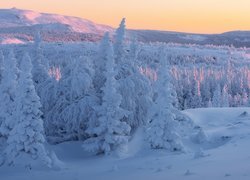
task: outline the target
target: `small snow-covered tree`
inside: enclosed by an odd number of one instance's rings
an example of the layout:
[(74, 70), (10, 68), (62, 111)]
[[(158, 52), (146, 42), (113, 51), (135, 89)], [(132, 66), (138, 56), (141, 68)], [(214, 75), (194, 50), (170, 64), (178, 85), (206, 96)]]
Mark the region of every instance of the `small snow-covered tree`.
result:
[(245, 90), (243, 90), (241, 100), (241, 105), (243, 106), (247, 106), (249, 99), (248, 101), (249, 98)]
[(210, 98), (206, 106), (206, 107), (210, 108), (214, 106), (213, 105), (211, 100)]
[[(166, 149), (171, 151), (182, 150), (183, 147), (179, 136), (177, 132), (177, 128), (178, 124), (175, 120), (175, 114), (173, 113), (179, 112), (174, 109), (173, 104), (174, 97), (172, 95), (173, 87), (171, 83), (171, 79), (169, 67), (166, 61), (165, 55), (162, 51), (162, 56), (160, 60), (160, 67), (158, 73), (158, 78), (155, 84), (155, 100), (152, 109), (152, 116), (151, 121), (148, 125), (148, 129), (147, 132), (148, 136), (148, 140), (152, 148), (157, 148), (155, 149), (161, 148)], [(164, 49), (161, 50), (164, 51)]]
[(4, 59), (4, 56), (2, 51), (0, 51), (0, 84), (1, 82), (3, 70), (3, 65), (4, 61), (3, 63)]
[(221, 99), (222, 101), (221, 94), (221, 88), (219, 84), (218, 84), (214, 92), (212, 100), (213, 107), (221, 107)]
[(189, 108), (197, 108), (201, 107), (202, 103), (201, 95), (200, 90), (200, 82), (197, 81), (199, 80), (193, 79), (192, 87), (193, 86), (191, 97), (190, 96), (191, 102), (191, 107)]
[(120, 108), (121, 100), (121, 95), (117, 91), (117, 81), (115, 78), (114, 64), (113, 51), (110, 43), (109, 42), (109, 38), (105, 39), (109, 45), (106, 52), (107, 56), (106, 68), (105, 77), (106, 79), (104, 87), (102, 87), (103, 94), (102, 101), (101, 105), (96, 108), (97, 112), (97, 121), (89, 123), (92, 123), (87, 130), (87, 132), (91, 137), (85, 141), (83, 145), (84, 149), (97, 153), (103, 153), (108, 154), (112, 151), (120, 147), (128, 142), (130, 130), (130, 126), (122, 120), (128, 114), (125, 110)]
[(229, 97), (227, 85), (224, 85), (222, 92), (222, 107), (229, 107)]
[(41, 118), (42, 113), (40, 110), (41, 106), (39, 98), (36, 93), (35, 88), (33, 84), (31, 72), (32, 66), (30, 58), (26, 53), (21, 62), (20, 67), (20, 76), (18, 80), (17, 93), (17, 98), (15, 115), (16, 121), (14, 127), (11, 131), (7, 140), (6, 155), (8, 164), (14, 164), (18, 157), (26, 156), (30, 157), (29, 163), (26, 158), (26, 165), (30, 165), (32, 159), (38, 159), (43, 161), (46, 165), (51, 166), (51, 160), (48, 155), (45, 149), (44, 144), (45, 140), (44, 135), (43, 122)]
[(8, 57), (8, 59), (3, 60), (3, 67), (2, 78), (0, 86), (0, 135), (5, 137), (6, 138), (8, 137), (9, 133), (13, 127), (16, 122), (15, 121), (15, 116), (14, 116), (16, 100), (16, 91), (17, 79), (18, 71), (16, 63), (16, 59), (14, 54), (11, 50)]

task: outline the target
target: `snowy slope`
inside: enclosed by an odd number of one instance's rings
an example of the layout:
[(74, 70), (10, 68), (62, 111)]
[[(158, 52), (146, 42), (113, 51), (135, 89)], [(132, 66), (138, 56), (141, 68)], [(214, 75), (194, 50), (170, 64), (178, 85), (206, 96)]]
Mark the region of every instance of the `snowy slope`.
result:
[(50, 42), (56, 42), (60, 41), (64, 42), (87, 41), (96, 41), (101, 39), (102, 35), (106, 32), (113, 32), (113, 28), (109, 26), (97, 24), (91, 21), (85, 19), (74, 17), (58, 15), (54, 14), (40, 13), (28, 10), (22, 10), (14, 8), (10, 9), (0, 9), (0, 43), (5, 44), (11, 42), (14, 44), (18, 44), (20, 41), (25, 43), (33, 41), (34, 33), (40, 31), (43, 35), (43, 40)]
[[(39, 24), (47, 25), (50, 24), (53, 26), (53, 24), (60, 24), (67, 25), (73, 32), (90, 33), (102, 34), (107, 31), (111, 31), (114, 29), (110, 27), (109, 26), (96, 24), (91, 21), (85, 19), (74, 17), (58, 15), (53, 14), (41, 13), (36, 12), (28, 10), (22, 10), (13, 8), (11, 9), (0, 9), (0, 28), (6, 28), (24, 26), (31, 26)], [(59, 27), (58, 30), (60, 30)]]
[[(238, 180), (250, 180), (250, 156), (249, 152), (250, 144), (250, 108), (213, 108), (209, 109), (194, 109), (184, 111), (184, 114), (188, 115), (196, 124), (204, 129), (207, 136), (207, 143), (203, 143), (195, 146), (190, 143), (186, 143), (187, 151), (181, 154), (171, 153), (159, 150), (150, 150), (145, 144), (143, 140), (143, 132), (140, 130), (128, 146), (128, 155), (120, 157), (116, 155), (106, 157), (100, 156), (93, 156), (83, 151), (80, 142), (69, 142), (49, 147), (55, 151), (58, 156), (63, 162), (60, 169), (49, 170), (42, 167), (36, 167), (32, 170), (28, 170), (20, 167), (4, 167), (0, 168), (0, 179), (9, 180), (29, 180), (34, 179), (38, 180), (49, 179), (58, 179), (65, 180), (72, 179), (77, 180), (86, 179), (99, 180), (97, 179), (108, 180), (136, 180), (140, 179), (149, 180), (164, 180), (169, 179), (180, 180), (184, 179), (195, 180), (219, 180), (223, 179)], [(202, 152), (198, 152), (197, 148), (203, 148)], [(208, 142), (211, 146), (207, 146)]]

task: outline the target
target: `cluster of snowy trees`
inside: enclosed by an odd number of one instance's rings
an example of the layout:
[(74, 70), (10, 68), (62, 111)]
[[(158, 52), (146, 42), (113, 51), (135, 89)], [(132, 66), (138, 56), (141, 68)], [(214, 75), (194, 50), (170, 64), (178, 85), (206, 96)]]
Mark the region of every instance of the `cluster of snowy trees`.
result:
[(209, 67), (208, 68), (200, 67), (177, 69), (174, 67), (172, 70), (173, 77), (175, 78), (174, 84), (178, 98), (179, 104), (180, 109), (196, 108), (205, 107), (228, 107), (249, 106), (249, 88), (250, 72), (248, 67), (235, 68), (231, 66), (230, 62), (226, 67), (219, 68)]
[[(142, 45), (138, 54), (138, 58), (140, 62), (143, 62), (142, 73), (149, 77), (154, 82), (157, 78), (157, 72), (160, 67), (159, 59), (162, 58), (161, 50), (161, 46), (165, 46), (165, 60), (169, 62), (173, 79), (174, 90), (176, 91), (178, 100), (176, 107), (181, 110), (192, 108), (211, 107), (230, 107), (249, 106), (250, 80), (249, 58), (244, 59), (244, 56), (236, 56), (241, 50), (240, 48), (237, 52), (234, 48), (224, 47), (216, 47), (211, 46), (205, 47), (187, 46), (168, 44), (154, 44), (150, 45)], [(234, 50), (236, 55), (232, 54)], [(210, 50), (209, 48), (215, 48)]]
[[(1, 70), (0, 97), (1, 101), (0, 118), (0, 130), (1, 146), (3, 150), (1, 163), (14, 164), (20, 158), (27, 157), (32, 160), (40, 160), (50, 167), (53, 163), (44, 145), (45, 139), (52, 143), (58, 143), (71, 140), (82, 140), (84, 149), (98, 154), (102, 153), (109, 154), (127, 144), (138, 127), (148, 127), (149, 142), (153, 148), (165, 148), (171, 150), (181, 150), (181, 144), (175, 131), (176, 122), (173, 113), (174, 108), (173, 103), (176, 97), (170, 82), (170, 68), (165, 65), (166, 61), (162, 58), (161, 78), (155, 82), (150, 81), (140, 70), (137, 56), (138, 50), (135, 42), (131, 42), (129, 52), (125, 48), (125, 19), (123, 19), (114, 37), (114, 43), (112, 43), (108, 33), (104, 35), (95, 58), (90, 60), (88, 56), (82, 56), (61, 61), (59, 66), (49, 63), (44, 56), (41, 37), (39, 32), (35, 38), (33, 60), (25, 53), (22, 60), (18, 63), (12, 50), (5, 58), (1, 53)], [(152, 88), (152, 83), (156, 83), (156, 89)]]

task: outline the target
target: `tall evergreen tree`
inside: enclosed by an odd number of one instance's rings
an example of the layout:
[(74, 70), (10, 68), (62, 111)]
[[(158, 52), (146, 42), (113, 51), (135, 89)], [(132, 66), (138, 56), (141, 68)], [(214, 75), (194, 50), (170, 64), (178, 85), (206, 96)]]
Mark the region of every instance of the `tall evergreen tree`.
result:
[[(30, 57), (26, 53), (21, 62), (20, 67), (20, 76), (18, 81), (17, 92), (17, 96), (16, 109), (15, 114), (16, 122), (8, 137), (6, 150), (7, 160), (8, 164), (15, 164), (15, 161), (22, 155), (26, 155), (32, 159), (39, 159), (43, 161), (46, 165), (51, 166), (51, 160), (48, 156), (44, 146), (45, 139), (44, 136), (43, 122), (41, 118), (42, 113), (40, 110), (41, 106), (39, 98), (36, 93), (35, 88), (33, 84), (31, 72), (32, 68)], [(25, 164), (31, 163), (26, 161)]]
[(100, 44), (98, 53), (97, 57), (94, 62), (95, 62), (95, 73), (93, 82), (95, 90), (99, 97), (101, 96), (102, 92), (101, 88), (104, 86), (105, 80), (105, 67), (108, 60), (108, 56), (107, 54), (109, 46), (110, 46), (109, 41), (109, 36), (106, 32)]
[(33, 63), (32, 73), (35, 86), (38, 92), (38, 96), (40, 93), (40, 88), (42, 88), (37, 86), (41, 85), (44, 82), (49, 78), (48, 71), (48, 65), (45, 61), (47, 60), (44, 57), (42, 47), (42, 41), (40, 32), (37, 32), (34, 39), (35, 51), (35, 56), (32, 63)]
[(2, 78), (0, 86), (0, 135), (4, 136), (6, 138), (8, 137), (9, 133), (13, 127), (16, 122), (15, 121), (15, 114), (16, 94), (17, 78), (18, 72), (16, 59), (13, 51), (10, 51), (8, 58), (8, 61), (6, 58), (3, 62), (3, 67)]
[(126, 26), (125, 24), (125, 20), (126, 22), (125, 18), (123, 18), (117, 30), (116, 31), (115, 36), (114, 51), (114, 55), (115, 63), (117, 63), (117, 64), (124, 60), (124, 55), (125, 55), (124, 51), (124, 47), (125, 31)]
[(84, 149), (97, 153), (103, 153), (108, 154), (112, 151), (120, 147), (128, 142), (130, 130), (130, 126), (122, 120), (128, 114), (125, 110), (120, 108), (121, 100), (121, 95), (117, 91), (117, 81), (115, 78), (114, 61), (112, 48), (109, 42), (109, 38), (106, 38), (106, 44), (109, 44), (107, 51), (107, 59), (105, 77), (106, 79), (104, 87), (102, 87), (103, 94), (102, 101), (101, 105), (96, 108), (98, 112), (97, 116), (97, 122), (92, 123), (87, 130), (88, 133), (91, 137), (85, 141), (83, 145)]
[[(175, 113), (176, 111), (173, 106), (174, 97), (172, 95), (173, 87), (171, 83), (171, 79), (169, 67), (166, 61), (167, 61), (163, 52), (162, 51), (162, 56), (160, 60), (160, 67), (158, 73), (157, 80), (155, 84), (155, 100), (152, 109), (152, 116), (151, 121), (148, 125), (148, 129), (147, 132), (148, 136), (148, 140), (152, 148), (160, 148), (166, 149), (171, 151), (182, 150), (183, 147), (179, 136), (177, 132), (177, 128), (178, 124), (175, 120)], [(164, 49), (161, 50), (164, 51)]]

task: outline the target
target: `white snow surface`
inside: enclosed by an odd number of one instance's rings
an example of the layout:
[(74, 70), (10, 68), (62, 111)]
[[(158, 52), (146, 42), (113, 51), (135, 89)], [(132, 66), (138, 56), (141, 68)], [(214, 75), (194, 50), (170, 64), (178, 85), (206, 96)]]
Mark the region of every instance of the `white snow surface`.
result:
[(144, 135), (142, 129), (138, 131), (128, 145), (126, 155), (119, 156), (119, 153), (113, 154), (109, 156), (96, 156), (85, 152), (82, 148), (82, 142), (67, 142), (57, 145), (47, 147), (56, 154), (58, 158), (56, 163), (57, 167), (53, 169), (49, 169), (37, 165), (30, 170), (18, 165), (14, 167), (9, 167), (5, 166), (0, 168), (0, 179), (3, 180), (51, 180), (55, 179), (66, 180), (80, 180), (84, 179), (89, 180), (137, 180), (141, 179), (146, 180), (202, 180), (221, 180), (225, 179), (236, 180), (250, 180), (250, 155), (249, 151), (250, 145), (250, 108), (204, 108), (202, 109), (195, 109), (185, 110), (183, 113), (187, 115), (193, 120), (197, 127), (201, 127), (204, 131), (207, 137), (207, 141), (200, 144), (193, 143), (187, 139), (185, 140), (186, 152), (182, 153), (167, 152), (163, 150), (151, 150), (143, 139)]

